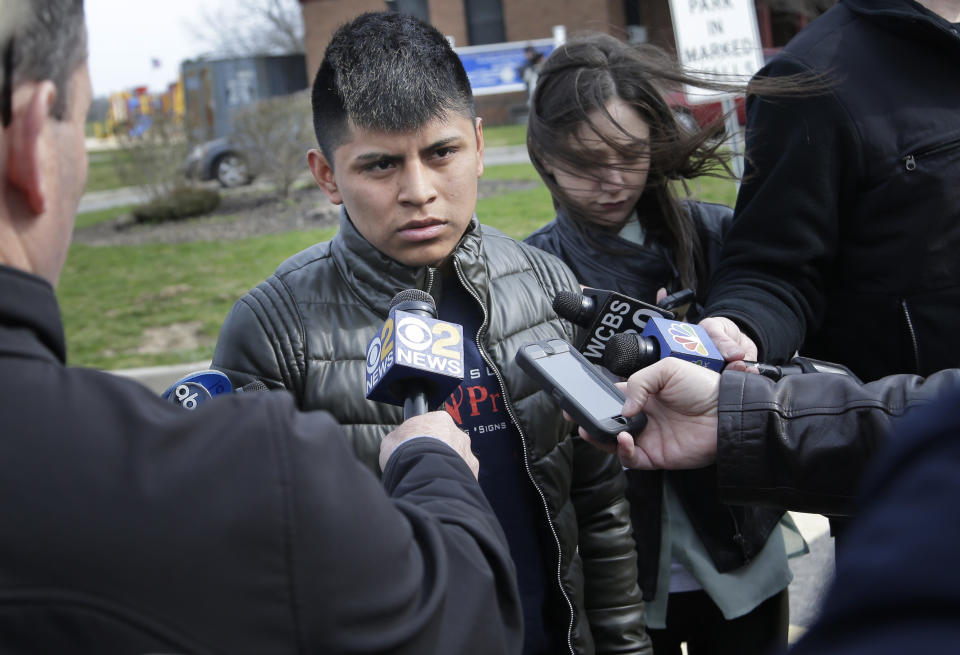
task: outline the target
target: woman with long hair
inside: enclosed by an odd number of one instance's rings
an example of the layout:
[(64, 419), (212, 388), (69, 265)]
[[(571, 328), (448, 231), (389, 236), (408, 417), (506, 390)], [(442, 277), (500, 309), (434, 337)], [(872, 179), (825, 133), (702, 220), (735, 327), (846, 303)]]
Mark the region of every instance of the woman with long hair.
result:
[[(632, 46), (606, 34), (574, 39), (554, 51), (542, 67), (529, 116), (527, 142), (531, 160), (551, 192), (557, 216), (525, 241), (564, 259), (584, 285), (614, 290), (653, 304), (659, 291), (694, 290), (696, 301), (702, 301), (710, 268), (718, 257), (723, 235), (733, 213), (729, 207), (687, 199), (684, 181), (704, 175), (730, 175), (725, 152), (721, 147), (722, 122), (692, 129), (679, 123), (664, 95), (688, 82), (705, 84), (683, 72), (673, 58), (654, 46)], [(725, 505), (718, 500), (715, 467), (686, 471), (626, 471), (638, 560), (639, 583), (647, 603), (648, 630), (658, 655), (680, 655), (680, 644), (686, 641), (689, 655), (762, 653), (786, 646), (788, 615), (787, 587), (791, 578), (779, 525), (782, 511), (758, 507)], [(697, 320), (698, 302), (692, 304), (684, 320)]]

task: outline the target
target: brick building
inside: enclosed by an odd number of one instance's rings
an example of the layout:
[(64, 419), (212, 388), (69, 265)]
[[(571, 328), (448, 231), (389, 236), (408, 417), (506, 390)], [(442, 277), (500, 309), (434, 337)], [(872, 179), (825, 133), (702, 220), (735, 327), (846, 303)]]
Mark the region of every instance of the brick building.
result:
[[(305, 31), (306, 62), (309, 79), (313, 79), (329, 40), (338, 26), (364, 12), (390, 9), (414, 15), (431, 23), (460, 46), (550, 38), (554, 25), (565, 25), (569, 37), (585, 31), (601, 31), (626, 39), (651, 42), (671, 50), (675, 47), (668, 0), (299, 0), (302, 7)], [(782, 46), (807, 23), (808, 14), (814, 14), (833, 3), (822, 0), (755, 0), (762, 45), (766, 48)], [(514, 113), (508, 109), (524, 102), (524, 93), (477, 97), (478, 111), (488, 124), (505, 123)], [(806, 13), (799, 12), (796, 8), (806, 8)]]

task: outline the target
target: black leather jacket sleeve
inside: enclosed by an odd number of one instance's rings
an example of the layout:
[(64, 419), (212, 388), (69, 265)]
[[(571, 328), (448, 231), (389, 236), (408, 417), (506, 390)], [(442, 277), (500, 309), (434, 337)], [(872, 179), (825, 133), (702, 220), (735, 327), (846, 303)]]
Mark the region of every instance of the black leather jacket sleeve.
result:
[(574, 436), (574, 459), (571, 497), (577, 513), (579, 533), (578, 547), (583, 567), (585, 605), (597, 653), (652, 653), (652, 645), (645, 629), (645, 614), (642, 592), (637, 585), (637, 558), (629, 516), (629, 503), (626, 498), (626, 478), (617, 459), (586, 442), (578, 436)]
[(722, 374), (720, 383), (717, 464), (720, 493), (724, 501), (733, 504), (766, 504), (792, 510), (839, 516), (850, 515), (861, 477), (873, 455), (888, 443), (895, 420), (913, 407), (933, 401), (945, 391), (960, 384), (960, 369), (948, 369), (925, 378), (911, 375), (892, 375), (865, 385), (844, 375), (812, 374), (788, 376), (776, 382), (758, 375), (729, 371)]
[(304, 364), (303, 328), (297, 320), (290, 295), (276, 276), (271, 276), (236, 302), (222, 325), (211, 365), (228, 375), (236, 388), (259, 379), (270, 389), (284, 388), (293, 393), (301, 408)]

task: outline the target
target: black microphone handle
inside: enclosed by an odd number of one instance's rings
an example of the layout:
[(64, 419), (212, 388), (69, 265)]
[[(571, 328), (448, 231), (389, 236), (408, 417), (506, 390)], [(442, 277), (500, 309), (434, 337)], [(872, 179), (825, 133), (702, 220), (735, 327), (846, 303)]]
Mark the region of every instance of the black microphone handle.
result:
[(404, 400), (403, 411), (404, 422), (410, 418), (428, 413), (429, 409), (428, 404), (428, 395), (422, 388), (414, 391), (410, 391), (406, 396)]
[[(391, 308), (395, 308), (432, 319), (437, 319), (437, 311), (432, 296), (423, 290), (417, 289), (407, 289), (396, 294), (391, 302)], [(424, 384), (412, 380), (407, 382), (404, 396), (403, 413), (404, 421), (412, 417), (429, 413), (428, 394)]]

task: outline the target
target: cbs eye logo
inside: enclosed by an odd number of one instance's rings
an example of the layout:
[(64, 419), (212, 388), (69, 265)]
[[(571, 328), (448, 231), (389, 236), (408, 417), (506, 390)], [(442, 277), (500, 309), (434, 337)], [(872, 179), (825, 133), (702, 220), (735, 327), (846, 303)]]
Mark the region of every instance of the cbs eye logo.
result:
[(393, 316), (389, 317), (378, 335), (371, 340), (366, 353), (366, 367), (368, 374), (372, 374), (387, 360), (392, 359), (397, 341), (408, 351), (422, 352), (426, 351), (431, 355), (460, 361), (463, 353), (455, 347), (461, 343), (461, 334), (457, 327), (451, 324), (430, 319), (425, 320), (415, 315), (401, 313), (395, 323)]
[(440, 357), (445, 357), (458, 360), (461, 358), (461, 352), (453, 348), (461, 342), (460, 331), (454, 326), (448, 323), (433, 321), (429, 323), (417, 316), (407, 315), (398, 321), (396, 331), (397, 337), (402, 344), (411, 350), (420, 351), (425, 351), (429, 349), (430, 354)]
[(393, 335), (394, 331), (394, 320), (392, 316), (387, 319), (380, 333), (372, 339), (368, 346), (366, 358), (366, 369), (368, 374), (373, 373), (379, 366), (390, 354), (394, 347)]

